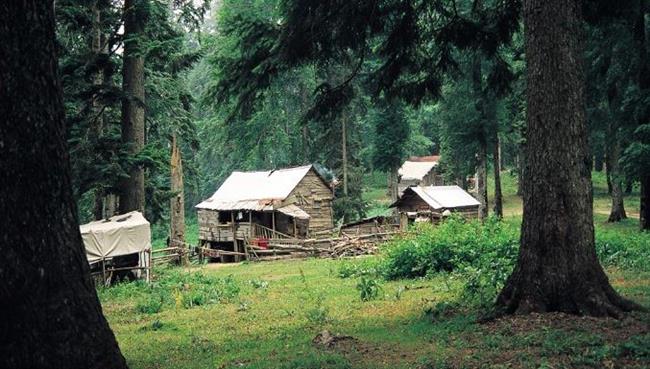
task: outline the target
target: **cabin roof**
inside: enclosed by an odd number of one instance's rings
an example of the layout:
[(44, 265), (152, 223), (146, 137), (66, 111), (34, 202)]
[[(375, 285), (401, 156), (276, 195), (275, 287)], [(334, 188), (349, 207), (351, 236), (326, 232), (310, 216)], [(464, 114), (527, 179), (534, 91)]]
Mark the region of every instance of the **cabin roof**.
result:
[(433, 168), (437, 166), (440, 158), (439, 156), (425, 156), (423, 157), (412, 157), (405, 161), (401, 167), (398, 171), (398, 173), (402, 179), (409, 180), (422, 180)]
[(196, 206), (195, 208), (211, 210), (246, 210), (269, 211), (274, 209), (274, 205), (286, 199), (312, 168), (312, 164), (304, 166), (266, 171), (242, 172), (236, 171), (231, 174), (213, 195)]
[[(441, 209), (467, 207), (481, 205), (477, 200), (459, 186), (453, 185), (451, 186), (417, 186), (409, 187), (405, 190), (404, 195), (408, 194), (412, 192), (419, 197), (435, 210)], [(405, 198), (404, 196), (391, 205), (391, 207), (399, 207)]]

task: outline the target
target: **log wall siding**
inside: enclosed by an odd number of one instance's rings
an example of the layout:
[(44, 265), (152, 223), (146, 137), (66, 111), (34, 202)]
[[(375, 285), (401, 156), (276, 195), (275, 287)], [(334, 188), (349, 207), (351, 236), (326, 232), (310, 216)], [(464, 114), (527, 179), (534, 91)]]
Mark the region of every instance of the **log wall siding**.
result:
[[(311, 169), (281, 204), (275, 204), (276, 208), (292, 204), (299, 207), (310, 215), (309, 221), (297, 220), (296, 229), (301, 236), (307, 236), (305, 226), (308, 221), (308, 229), (309, 233), (318, 231), (329, 230), (333, 228), (333, 210), (332, 206), (333, 192), (327, 184)], [(199, 239), (206, 241), (233, 241), (232, 226), (229, 221), (224, 224), (219, 224), (219, 211), (200, 209), (197, 212), (199, 227)], [(276, 230), (288, 234), (293, 234), (293, 223), (288, 216), (276, 212)], [(250, 225), (246, 222), (237, 222), (236, 239), (242, 239), (246, 236), (250, 236)], [(261, 219), (255, 219), (259, 215), (255, 215), (252, 220), (255, 223), (265, 224)]]
[(333, 209), (332, 207), (333, 193), (330, 187), (315, 173), (314, 169), (311, 169), (283, 202), (282, 207), (293, 203), (310, 215), (309, 224), (309, 232), (326, 230), (333, 228)]

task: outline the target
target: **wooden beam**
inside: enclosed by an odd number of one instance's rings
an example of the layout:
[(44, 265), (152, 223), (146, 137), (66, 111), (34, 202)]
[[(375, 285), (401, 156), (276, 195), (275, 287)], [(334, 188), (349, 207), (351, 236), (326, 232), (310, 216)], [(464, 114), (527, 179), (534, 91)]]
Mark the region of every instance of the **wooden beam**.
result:
[[(235, 222), (234, 211), (230, 211), (231, 219), (231, 223), (233, 242), (233, 252), (239, 252), (238, 248), (236, 236), (236, 227)], [(240, 261), (238, 256), (235, 256), (235, 261)]]
[(272, 213), (272, 229), (275, 233), (276, 229), (276, 225), (275, 214), (275, 209)]

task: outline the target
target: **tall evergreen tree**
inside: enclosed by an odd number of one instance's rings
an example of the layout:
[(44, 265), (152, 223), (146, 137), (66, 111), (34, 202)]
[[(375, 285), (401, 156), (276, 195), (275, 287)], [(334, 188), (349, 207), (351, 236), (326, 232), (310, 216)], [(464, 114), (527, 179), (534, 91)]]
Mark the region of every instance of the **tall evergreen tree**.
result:
[(611, 286), (597, 258), (594, 242), (593, 205), (584, 100), (584, 77), (581, 35), (583, 25), (581, 3), (570, 0), (525, 0), (524, 5), (525, 42), (527, 66), (527, 107), (526, 164), (524, 183), (524, 211), (518, 264), (498, 297), (497, 304), (510, 313), (561, 311), (569, 313), (602, 316), (617, 316), (636, 307), (633, 303), (621, 297)]
[(65, 139), (64, 109), (56, 55), (54, 1), (10, 1), (0, 3), (0, 31), (3, 36), (0, 45), (0, 114), (0, 168), (4, 174), (0, 180), (0, 213), (4, 215), (0, 232), (3, 256), (0, 260), (0, 315), (0, 368), (127, 368), (126, 364), (102, 311), (90, 274), (80, 234), (76, 208), (73, 198), (68, 151)]

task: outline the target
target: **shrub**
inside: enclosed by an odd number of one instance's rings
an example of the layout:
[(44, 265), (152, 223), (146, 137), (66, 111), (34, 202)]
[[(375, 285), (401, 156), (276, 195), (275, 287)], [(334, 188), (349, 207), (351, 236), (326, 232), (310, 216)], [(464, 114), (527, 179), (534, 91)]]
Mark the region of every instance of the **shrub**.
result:
[(320, 294), (316, 299), (316, 303), (314, 307), (306, 311), (306, 316), (307, 320), (311, 325), (316, 326), (321, 326), (329, 321), (329, 310), (324, 304), (324, 297)]
[(418, 224), (403, 236), (392, 241), (385, 245), (383, 252), (383, 262), (380, 268), (382, 275), (388, 279), (423, 277), (432, 273), (461, 271), (470, 266), (483, 265), (487, 267), (504, 265), (509, 267), (512, 263), (511, 259), (516, 256), (518, 241), (517, 231), (511, 226), (491, 218), (482, 223), (474, 221), (468, 222), (459, 217), (453, 217), (436, 226), (429, 224)]
[(364, 277), (361, 277), (357, 285), (357, 289), (360, 293), (360, 297), (362, 301), (367, 301), (371, 300), (376, 299), (381, 291), (381, 287), (378, 281)]

